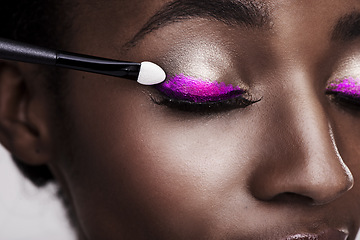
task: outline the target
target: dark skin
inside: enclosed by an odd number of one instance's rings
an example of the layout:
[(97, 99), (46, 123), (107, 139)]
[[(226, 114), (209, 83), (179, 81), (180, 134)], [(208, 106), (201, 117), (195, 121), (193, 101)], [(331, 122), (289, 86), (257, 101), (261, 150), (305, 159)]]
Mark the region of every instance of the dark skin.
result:
[(76, 71), (68, 71), (69, 89), (64, 103), (66, 116), (63, 129), (54, 123), (52, 105), (36, 66), (11, 62), (3, 71), (0, 80), (0, 138), (3, 145), (27, 164), (47, 164), (72, 204), (79, 223), (80, 239), (281, 239), (288, 235), (343, 231), (350, 233), (348, 239), (355, 239), (360, 219), (360, 165), (359, 111), (337, 104), (325, 93), (326, 81), (351, 74), (358, 77), (359, 39), (343, 40), (332, 37), (332, 32), (339, 19), (355, 11), (360, 11), (360, 2), (355, 0), (281, 1), (266, 1), (270, 21), (263, 26), (252, 28), (201, 17), (197, 17), (166, 25), (146, 35), (128, 50), (123, 47), (168, 0), (130, 1), (125, 6), (116, 0), (102, 4), (80, 1), (73, 24), (73, 34), (66, 50), (104, 57), (134, 61), (148, 60), (160, 64), (168, 74), (184, 73), (246, 87), (253, 98), (262, 100), (247, 107), (207, 114), (182, 111), (155, 104), (151, 98), (160, 95), (155, 89), (127, 80)]

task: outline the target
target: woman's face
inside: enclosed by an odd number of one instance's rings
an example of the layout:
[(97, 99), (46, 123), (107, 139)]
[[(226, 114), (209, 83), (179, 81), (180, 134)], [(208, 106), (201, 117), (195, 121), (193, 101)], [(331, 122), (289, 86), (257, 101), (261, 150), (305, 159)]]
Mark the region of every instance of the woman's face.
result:
[[(178, 105), (156, 104), (163, 99), (163, 94), (153, 87), (143, 86), (128, 80), (74, 71), (67, 75), (70, 84), (65, 105), (67, 129), (55, 143), (58, 150), (49, 164), (73, 204), (82, 232), (87, 239), (340, 239), (354, 239), (359, 226), (360, 214), (360, 147), (360, 99), (355, 95), (327, 94), (326, 90), (341, 80), (360, 77), (360, 2), (356, 0), (279, 1), (221, 0), (207, 1), (179, 0), (169, 8), (167, 0), (110, 1), (100, 4), (81, 1), (73, 24), (74, 38), (69, 39), (67, 50), (110, 58), (139, 62), (147, 60), (157, 63), (167, 72), (168, 76), (183, 75), (231, 84), (245, 90), (250, 98), (257, 101), (245, 107), (238, 102), (224, 101), (209, 110), (207, 105), (193, 107), (187, 102)], [(137, 34), (156, 13), (157, 18), (145, 30)]]

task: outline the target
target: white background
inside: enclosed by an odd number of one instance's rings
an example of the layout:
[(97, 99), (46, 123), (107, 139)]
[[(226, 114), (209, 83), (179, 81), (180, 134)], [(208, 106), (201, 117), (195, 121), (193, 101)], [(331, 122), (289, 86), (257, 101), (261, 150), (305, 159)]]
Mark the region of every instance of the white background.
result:
[(59, 200), (57, 199), (55, 186), (51, 185), (44, 188), (39, 189), (35, 187), (27, 180), (22, 177), (10, 159), (7, 153), (0, 145), (0, 240), (76, 240), (71, 230), (66, 219), (65, 213)]
[[(55, 195), (57, 189), (52, 185), (39, 189), (35, 187), (27, 180), (22, 177), (12, 162), (7, 153), (0, 145), (0, 240), (76, 240), (70, 228), (66, 219), (65, 213), (59, 201)], [(355, 239), (360, 240), (360, 235)]]

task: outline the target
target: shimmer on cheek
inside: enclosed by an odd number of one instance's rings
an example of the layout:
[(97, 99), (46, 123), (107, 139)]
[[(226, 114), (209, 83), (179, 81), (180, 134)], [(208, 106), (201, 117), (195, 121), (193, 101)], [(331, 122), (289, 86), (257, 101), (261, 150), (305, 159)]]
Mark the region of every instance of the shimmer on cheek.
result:
[(349, 78), (339, 79), (337, 79), (333, 82), (329, 84), (326, 90), (331, 93), (337, 93), (354, 97), (360, 97), (360, 79), (358, 78), (355, 79), (351, 77), (347, 77)]
[(167, 96), (179, 100), (183, 100), (198, 103), (221, 101), (230, 99), (241, 96), (245, 91), (239, 87), (228, 84), (228, 85), (222, 82), (221, 83), (195, 78), (181, 74), (182, 75), (176, 75), (170, 78), (164, 82), (160, 84), (155, 86), (155, 88)]

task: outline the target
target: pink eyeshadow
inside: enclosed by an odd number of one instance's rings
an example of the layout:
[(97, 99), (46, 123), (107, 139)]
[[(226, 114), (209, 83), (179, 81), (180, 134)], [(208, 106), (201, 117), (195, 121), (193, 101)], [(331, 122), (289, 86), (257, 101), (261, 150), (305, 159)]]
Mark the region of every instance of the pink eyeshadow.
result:
[(330, 92), (339, 93), (346, 95), (354, 96), (356, 97), (360, 97), (360, 79), (355, 79), (351, 77), (347, 78), (341, 79), (336, 79), (334, 82), (330, 83), (326, 90)]
[(167, 96), (171, 98), (199, 103), (217, 101), (226, 100), (240, 96), (246, 91), (237, 86), (233, 86), (232, 84), (228, 84), (223, 83), (213, 82), (209, 80), (205, 80), (184, 75), (185, 74), (180, 74), (172, 77), (162, 83), (154, 87)]

